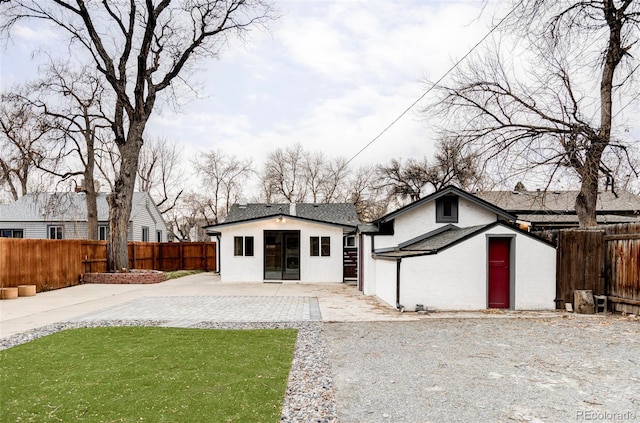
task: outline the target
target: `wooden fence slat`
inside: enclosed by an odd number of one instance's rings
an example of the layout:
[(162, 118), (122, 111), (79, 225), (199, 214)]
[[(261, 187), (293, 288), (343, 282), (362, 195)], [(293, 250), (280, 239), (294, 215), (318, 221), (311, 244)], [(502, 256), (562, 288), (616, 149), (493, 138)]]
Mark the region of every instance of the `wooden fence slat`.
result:
[[(106, 241), (80, 240), (56, 240), (0, 238), (0, 287), (13, 287), (23, 284), (35, 284), (38, 292), (45, 290), (56, 289), (78, 284), (81, 274), (95, 272), (105, 272), (107, 267), (107, 253)], [(153, 243), (129, 242), (130, 268), (151, 269), (167, 271), (182, 270), (216, 270), (216, 243)], [(204, 251), (207, 257), (202, 257)]]
[(557, 308), (563, 308), (565, 302), (571, 301), (573, 289), (591, 289), (595, 295), (606, 295), (613, 299), (609, 304), (610, 310), (640, 314), (640, 224), (628, 224), (603, 225), (596, 230), (563, 230), (551, 235), (557, 237), (557, 289), (556, 304)]

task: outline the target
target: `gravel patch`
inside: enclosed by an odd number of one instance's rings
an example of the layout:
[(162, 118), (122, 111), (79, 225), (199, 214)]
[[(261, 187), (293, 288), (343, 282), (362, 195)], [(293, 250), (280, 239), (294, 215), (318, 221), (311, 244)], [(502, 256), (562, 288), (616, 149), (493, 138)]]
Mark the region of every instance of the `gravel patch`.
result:
[(610, 421), (640, 421), (640, 321), (615, 316), (592, 318), (571, 317), (565, 318), (529, 319), (424, 319), (413, 322), (369, 322), (324, 324), (324, 329), (335, 389), (339, 422), (529, 422)]
[[(286, 394), (284, 399), (281, 422), (299, 422), (332, 423), (337, 422), (337, 410), (330, 366), (323, 335), (323, 327), (321, 322), (277, 322), (259, 323), (237, 322), (198, 322), (188, 327), (206, 329), (276, 329), (293, 328), (298, 329), (298, 333), (292, 366), (290, 372)], [(0, 340), (0, 351), (65, 329), (107, 326), (166, 326), (172, 323), (164, 320), (103, 320), (101, 321), (82, 321), (57, 323), (28, 331)]]

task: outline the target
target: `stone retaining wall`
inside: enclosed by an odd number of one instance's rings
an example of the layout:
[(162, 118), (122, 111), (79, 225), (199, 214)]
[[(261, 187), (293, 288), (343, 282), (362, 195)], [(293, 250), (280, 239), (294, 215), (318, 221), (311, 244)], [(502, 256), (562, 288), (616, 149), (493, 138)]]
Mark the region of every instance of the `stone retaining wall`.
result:
[(154, 270), (132, 270), (128, 272), (102, 273), (86, 273), (82, 275), (82, 283), (117, 284), (148, 284), (157, 283), (165, 281), (165, 276), (163, 272)]

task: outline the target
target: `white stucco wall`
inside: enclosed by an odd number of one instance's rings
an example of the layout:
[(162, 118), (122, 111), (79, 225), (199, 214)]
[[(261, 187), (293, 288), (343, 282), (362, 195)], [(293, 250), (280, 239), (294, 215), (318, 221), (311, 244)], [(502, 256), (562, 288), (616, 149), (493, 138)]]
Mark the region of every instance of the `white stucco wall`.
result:
[[(406, 212), (396, 218), (394, 224), (394, 236), (375, 236), (375, 249), (396, 246), (401, 243), (432, 231), (440, 227), (448, 225), (450, 223), (436, 223), (436, 201), (431, 201)], [(452, 224), (459, 227), (466, 227), (491, 223), (497, 220), (496, 214), (487, 209), (465, 199), (459, 196), (458, 207), (458, 222)]]
[(529, 237), (521, 235), (517, 239), (515, 263), (516, 268), (515, 303), (515, 309), (522, 310), (532, 310), (555, 309), (556, 283), (556, 249)]
[[(336, 226), (326, 225), (289, 218), (282, 222), (277, 222), (275, 218), (239, 224), (218, 228), (221, 233), (220, 246), (220, 273), (222, 282), (260, 282), (264, 280), (264, 230), (300, 230), (300, 282), (343, 282), (343, 228)], [(330, 236), (330, 257), (310, 257), (310, 240), (311, 236)], [(234, 240), (235, 236), (254, 236), (254, 256), (234, 256)]]
[[(396, 302), (396, 277), (397, 265), (395, 260), (383, 260), (379, 259), (375, 260), (376, 290), (375, 295), (388, 304), (395, 308)], [(371, 296), (375, 294), (367, 294)]]
[(376, 261), (371, 258), (372, 254), (371, 243), (373, 237), (364, 235), (361, 247), (362, 251), (361, 255), (363, 262), (361, 265), (363, 285), (363, 294), (368, 295), (376, 295)]
[[(515, 300), (510, 307), (521, 310), (555, 309), (555, 248), (510, 228), (499, 225), (476, 235), (474, 237), (434, 255), (403, 258), (401, 264), (401, 290), (400, 303), (408, 310), (414, 310), (417, 303), (440, 310), (475, 310), (487, 308), (488, 280), (488, 236), (511, 237), (512, 272), (514, 276)], [(376, 293), (371, 293), (392, 304), (395, 300), (395, 281), (380, 273), (380, 268), (387, 268), (387, 261), (376, 260)]]

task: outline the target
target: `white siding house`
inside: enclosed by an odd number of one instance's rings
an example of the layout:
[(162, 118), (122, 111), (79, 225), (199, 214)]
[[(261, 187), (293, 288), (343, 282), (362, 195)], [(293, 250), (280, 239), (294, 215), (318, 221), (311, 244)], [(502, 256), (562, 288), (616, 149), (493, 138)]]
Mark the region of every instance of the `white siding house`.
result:
[(385, 216), (374, 223), (379, 230), (364, 234), (362, 274), (359, 282), (364, 294), (377, 296), (398, 309), (415, 310), (417, 305), (438, 310), (476, 310), (490, 308), (501, 308), (521, 310), (555, 309), (555, 246), (514, 226), (515, 217), (492, 204), (454, 187), (448, 187)]
[(359, 223), (354, 206), (349, 204), (234, 204), (223, 223), (206, 227), (207, 233), (218, 238), (220, 275), (223, 282), (271, 282), (288, 281), (311, 282), (343, 282), (345, 278), (345, 237), (355, 232)]
[[(40, 239), (85, 239), (87, 235), (86, 200), (84, 193), (70, 192), (63, 193), (42, 193), (25, 195), (15, 202), (7, 205), (0, 205), (0, 236)], [(134, 241), (167, 242), (167, 227), (159, 211), (148, 194), (144, 192), (135, 192), (133, 196), (132, 209), (128, 230), (128, 241)], [(108, 206), (105, 193), (99, 193), (97, 199), (99, 239), (106, 239), (108, 224)]]

